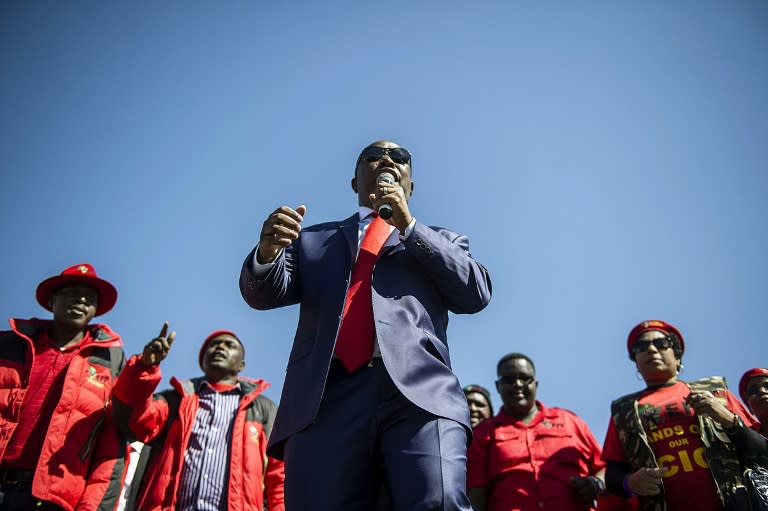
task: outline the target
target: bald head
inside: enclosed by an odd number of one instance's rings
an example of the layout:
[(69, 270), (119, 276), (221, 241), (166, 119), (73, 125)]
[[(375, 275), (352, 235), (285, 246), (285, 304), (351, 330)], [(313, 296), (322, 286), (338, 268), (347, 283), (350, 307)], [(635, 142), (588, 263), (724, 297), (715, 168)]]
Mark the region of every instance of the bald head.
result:
[(368, 147), (400, 147), (398, 144), (390, 140), (384, 140), (386, 139), (382, 140), (379, 140), (375, 141), (368, 145)]
[(377, 186), (376, 182), (377, 176), (383, 172), (387, 172), (393, 175), (398, 183), (403, 189), (407, 201), (410, 197), (414, 187), (411, 178), (411, 155), (409, 151), (391, 140), (382, 139), (373, 142), (363, 149), (356, 162), (355, 176), (351, 181), (352, 188), (358, 195), (358, 205), (372, 207), (369, 196), (375, 192)]

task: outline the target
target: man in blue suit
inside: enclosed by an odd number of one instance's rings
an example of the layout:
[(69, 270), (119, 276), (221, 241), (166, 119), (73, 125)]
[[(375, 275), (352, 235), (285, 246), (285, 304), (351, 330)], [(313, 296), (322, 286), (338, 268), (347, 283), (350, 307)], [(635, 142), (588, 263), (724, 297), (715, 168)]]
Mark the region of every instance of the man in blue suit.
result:
[[(487, 270), (469, 255), (467, 238), (446, 229), (426, 226), (413, 218), (407, 203), (413, 191), (410, 152), (390, 141), (376, 141), (361, 152), (351, 184), (358, 197), (359, 210), (345, 220), (301, 227), (306, 206), (277, 208), (263, 223), (258, 246), (247, 256), (240, 276), (240, 290), (246, 302), (255, 309), (268, 309), (300, 303), (300, 314), (278, 412), (270, 439), (269, 454), (285, 461), (285, 496), (287, 511), (316, 510), (371, 511), (383, 483), (394, 510), (471, 510), (466, 493), (466, 444), (471, 437), (468, 407), (459, 383), (451, 369), (446, 333), (449, 313), (473, 313), (484, 309), (491, 297), (491, 283)], [(358, 267), (371, 249), (376, 268), (361, 279)], [(382, 232), (379, 247), (373, 249), (365, 234)], [(386, 224), (377, 217), (384, 207), (392, 213)], [(349, 346), (359, 355), (350, 359)], [(368, 321), (371, 333), (362, 328)]]

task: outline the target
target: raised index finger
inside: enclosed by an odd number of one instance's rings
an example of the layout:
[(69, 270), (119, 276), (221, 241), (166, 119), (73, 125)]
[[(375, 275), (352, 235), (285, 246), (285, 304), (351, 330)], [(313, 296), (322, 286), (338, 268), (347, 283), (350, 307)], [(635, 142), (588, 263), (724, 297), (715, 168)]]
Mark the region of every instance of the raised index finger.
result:
[(169, 324), (169, 323), (170, 322), (166, 321), (161, 329), (160, 333), (159, 333), (158, 337), (163, 338), (166, 336), (168, 330)]

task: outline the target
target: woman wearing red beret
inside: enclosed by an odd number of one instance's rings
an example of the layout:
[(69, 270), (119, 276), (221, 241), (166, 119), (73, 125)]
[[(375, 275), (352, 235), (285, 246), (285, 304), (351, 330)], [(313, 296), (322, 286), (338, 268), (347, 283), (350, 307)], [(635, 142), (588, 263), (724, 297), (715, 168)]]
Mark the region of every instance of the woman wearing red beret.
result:
[(739, 390), (742, 401), (746, 404), (750, 410), (760, 421), (752, 427), (757, 431), (768, 438), (768, 369), (764, 368), (753, 368), (744, 373), (740, 381)]
[(764, 439), (748, 428), (754, 421), (735, 396), (728, 391), (723, 377), (712, 377), (686, 383), (678, 379), (682, 364), (685, 342), (681, 332), (671, 324), (656, 319), (637, 324), (628, 335), (627, 346), (629, 355), (646, 384), (645, 389), (615, 400), (611, 406), (611, 419), (601, 457), (607, 462), (606, 485), (612, 493), (623, 496), (637, 495), (642, 511), (721, 511), (732, 508), (736, 486), (741, 484), (742, 465), (745, 457), (766, 452), (765, 445), (753, 444), (756, 439), (764, 444)]

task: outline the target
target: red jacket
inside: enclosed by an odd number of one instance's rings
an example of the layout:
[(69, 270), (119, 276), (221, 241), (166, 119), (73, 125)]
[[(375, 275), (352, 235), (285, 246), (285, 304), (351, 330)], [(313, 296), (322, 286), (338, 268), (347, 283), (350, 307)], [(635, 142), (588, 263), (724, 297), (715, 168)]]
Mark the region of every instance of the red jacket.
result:
[[(124, 464), (124, 445), (117, 433), (109, 408), (111, 391), (115, 376), (125, 363), (121, 338), (105, 324), (89, 325), (92, 341), (83, 346), (67, 367), (62, 393), (51, 418), (32, 482), (32, 493), (36, 498), (56, 504), (67, 511), (110, 510), (116, 506)], [(0, 332), (0, 464), (17, 425), (35, 355), (33, 348), (36, 336), (50, 328), (51, 321), (10, 319), (11, 331)]]
[[(174, 378), (170, 381), (173, 388), (152, 396), (162, 377), (159, 366), (144, 367), (139, 354), (130, 358), (114, 388), (115, 408), (118, 423), (127, 424), (131, 436), (152, 446), (152, 459), (144, 476), (144, 483), (137, 500), (137, 509), (141, 511), (175, 510), (184, 461), (184, 453), (188, 445), (199, 405), (198, 392), (204, 380), (200, 378), (182, 382)], [(283, 491), (284, 473), (282, 462), (266, 456), (267, 441), (276, 410), (276, 405), (260, 393), (270, 385), (262, 380), (239, 378), (243, 394), (233, 426), (229, 466), (228, 511), (262, 510), (265, 488), (269, 511), (284, 511)], [(159, 446), (150, 442), (164, 435), (165, 439)]]

